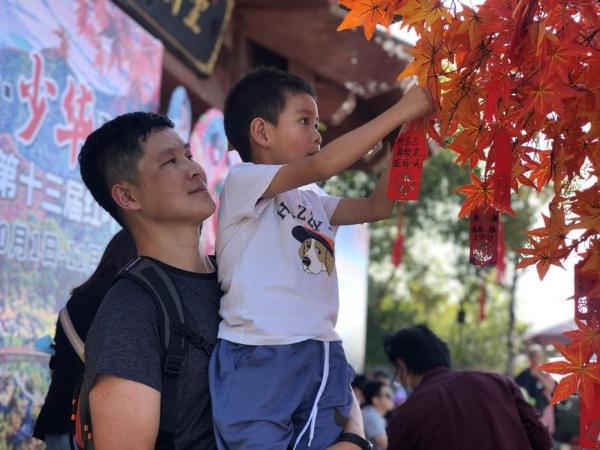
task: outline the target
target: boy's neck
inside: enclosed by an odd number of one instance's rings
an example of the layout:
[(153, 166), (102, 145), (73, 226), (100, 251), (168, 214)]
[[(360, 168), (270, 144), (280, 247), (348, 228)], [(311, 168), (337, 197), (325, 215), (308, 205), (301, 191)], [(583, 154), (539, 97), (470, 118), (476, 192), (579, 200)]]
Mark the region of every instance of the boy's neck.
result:
[(131, 231), (135, 241), (137, 249), (139, 255), (148, 256), (158, 260), (168, 265), (187, 271), (197, 273), (206, 273), (215, 271), (199, 244), (199, 233), (196, 227), (179, 227), (171, 226), (169, 227), (156, 227), (139, 229)]
[(262, 148), (258, 148), (254, 147), (252, 150), (252, 154), (251, 163), (256, 164), (272, 165), (276, 164), (280, 164), (279, 162), (275, 161), (273, 157), (268, 150)]

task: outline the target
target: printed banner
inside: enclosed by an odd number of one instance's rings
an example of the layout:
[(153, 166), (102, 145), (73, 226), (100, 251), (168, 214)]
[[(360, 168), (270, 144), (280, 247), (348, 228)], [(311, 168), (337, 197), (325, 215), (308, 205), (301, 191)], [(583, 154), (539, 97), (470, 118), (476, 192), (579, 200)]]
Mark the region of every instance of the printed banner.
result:
[(33, 424), (45, 395), (49, 380), (48, 355), (35, 349), (45, 335), (53, 335), (58, 311), (67, 300), (71, 289), (83, 282), (96, 266), (105, 245), (119, 227), (95, 202), (80, 180), (77, 158), (81, 146), (90, 132), (115, 116), (132, 110), (156, 110), (158, 105), (163, 45), (108, 0), (31, 0), (26, 2), (4, 1), (0, 21), (0, 180), (0, 385), (0, 441), (10, 448), (35, 448), (37, 444), (30, 439)]
[[(227, 139), (224, 129), (223, 114), (219, 109), (210, 109), (201, 116), (194, 127), (190, 140), (191, 149), (195, 160), (202, 166), (207, 176), (208, 191), (215, 202), (218, 210), (219, 204), (219, 197), (223, 183), (231, 165), (240, 161), (238, 152), (228, 152)], [(204, 222), (201, 237), (201, 243), (204, 250), (207, 254), (214, 254), (217, 225), (217, 214), (214, 214)]]

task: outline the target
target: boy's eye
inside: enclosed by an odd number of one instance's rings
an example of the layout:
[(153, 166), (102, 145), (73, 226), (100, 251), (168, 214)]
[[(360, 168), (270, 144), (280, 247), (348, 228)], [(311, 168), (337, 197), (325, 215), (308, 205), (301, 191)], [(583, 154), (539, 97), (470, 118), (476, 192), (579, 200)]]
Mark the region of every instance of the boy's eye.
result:
[(190, 153), (189, 153), (185, 155), (187, 159), (192, 160), (193, 160), (193, 155)]
[(301, 121), (302, 124), (308, 126), (310, 122), (310, 119), (308, 118), (302, 118)]

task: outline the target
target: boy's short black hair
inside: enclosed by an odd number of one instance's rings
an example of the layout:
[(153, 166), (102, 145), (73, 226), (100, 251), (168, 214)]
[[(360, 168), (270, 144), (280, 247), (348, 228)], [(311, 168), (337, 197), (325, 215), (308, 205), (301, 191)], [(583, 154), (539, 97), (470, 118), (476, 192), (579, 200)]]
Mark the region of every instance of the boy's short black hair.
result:
[(408, 371), (414, 374), (421, 374), (429, 370), (439, 367), (445, 367), (450, 368), (450, 354), (447, 344), (424, 325), (419, 325), (402, 329), (395, 334), (386, 338), (384, 346), (386, 354), (391, 362), (395, 364), (397, 359), (401, 359), (407, 367)]
[(120, 209), (112, 197), (110, 192), (113, 185), (120, 181), (137, 182), (138, 172), (138, 163), (143, 154), (141, 144), (146, 142), (152, 131), (174, 127), (173, 122), (167, 117), (159, 114), (148, 112), (132, 112), (117, 117), (105, 123), (88, 136), (79, 154), (80, 171), (82, 179), (96, 201), (122, 226), (126, 228)]
[(307, 94), (316, 99), (316, 93), (307, 82), (296, 76), (274, 68), (258, 68), (249, 73), (237, 82), (230, 91), (227, 96), (224, 109), (224, 126), (227, 137), (232, 147), (236, 149), (244, 162), (252, 162), (252, 156), (250, 140), (250, 123), (256, 118), (261, 118), (277, 126), (279, 116), (285, 108), (288, 95)]
[(382, 388), (387, 384), (381, 381), (368, 381), (364, 386), (362, 390), (365, 398), (365, 405), (373, 405), (372, 401), (374, 397), (377, 397), (381, 395)]

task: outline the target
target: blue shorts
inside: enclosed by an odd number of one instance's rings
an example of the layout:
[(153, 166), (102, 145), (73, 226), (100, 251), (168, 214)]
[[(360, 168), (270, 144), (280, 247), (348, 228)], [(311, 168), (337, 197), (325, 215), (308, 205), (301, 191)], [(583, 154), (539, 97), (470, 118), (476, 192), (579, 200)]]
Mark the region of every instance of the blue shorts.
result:
[[(302, 435), (295, 449), (308, 449), (323, 450), (335, 442), (341, 433), (352, 408), (353, 401), (350, 383), (354, 376), (354, 371), (347, 361), (340, 341), (326, 343), (310, 340), (288, 345), (256, 346), (238, 344), (220, 339), (210, 359), (209, 380), (216, 439), (219, 450), (284, 450), (295, 445), (298, 435)], [(324, 372), (325, 345), (328, 345), (328, 373)], [(311, 416), (315, 419), (312, 428), (309, 420)], [(326, 383), (321, 382), (326, 374)], [(319, 399), (315, 406), (317, 395)]]

